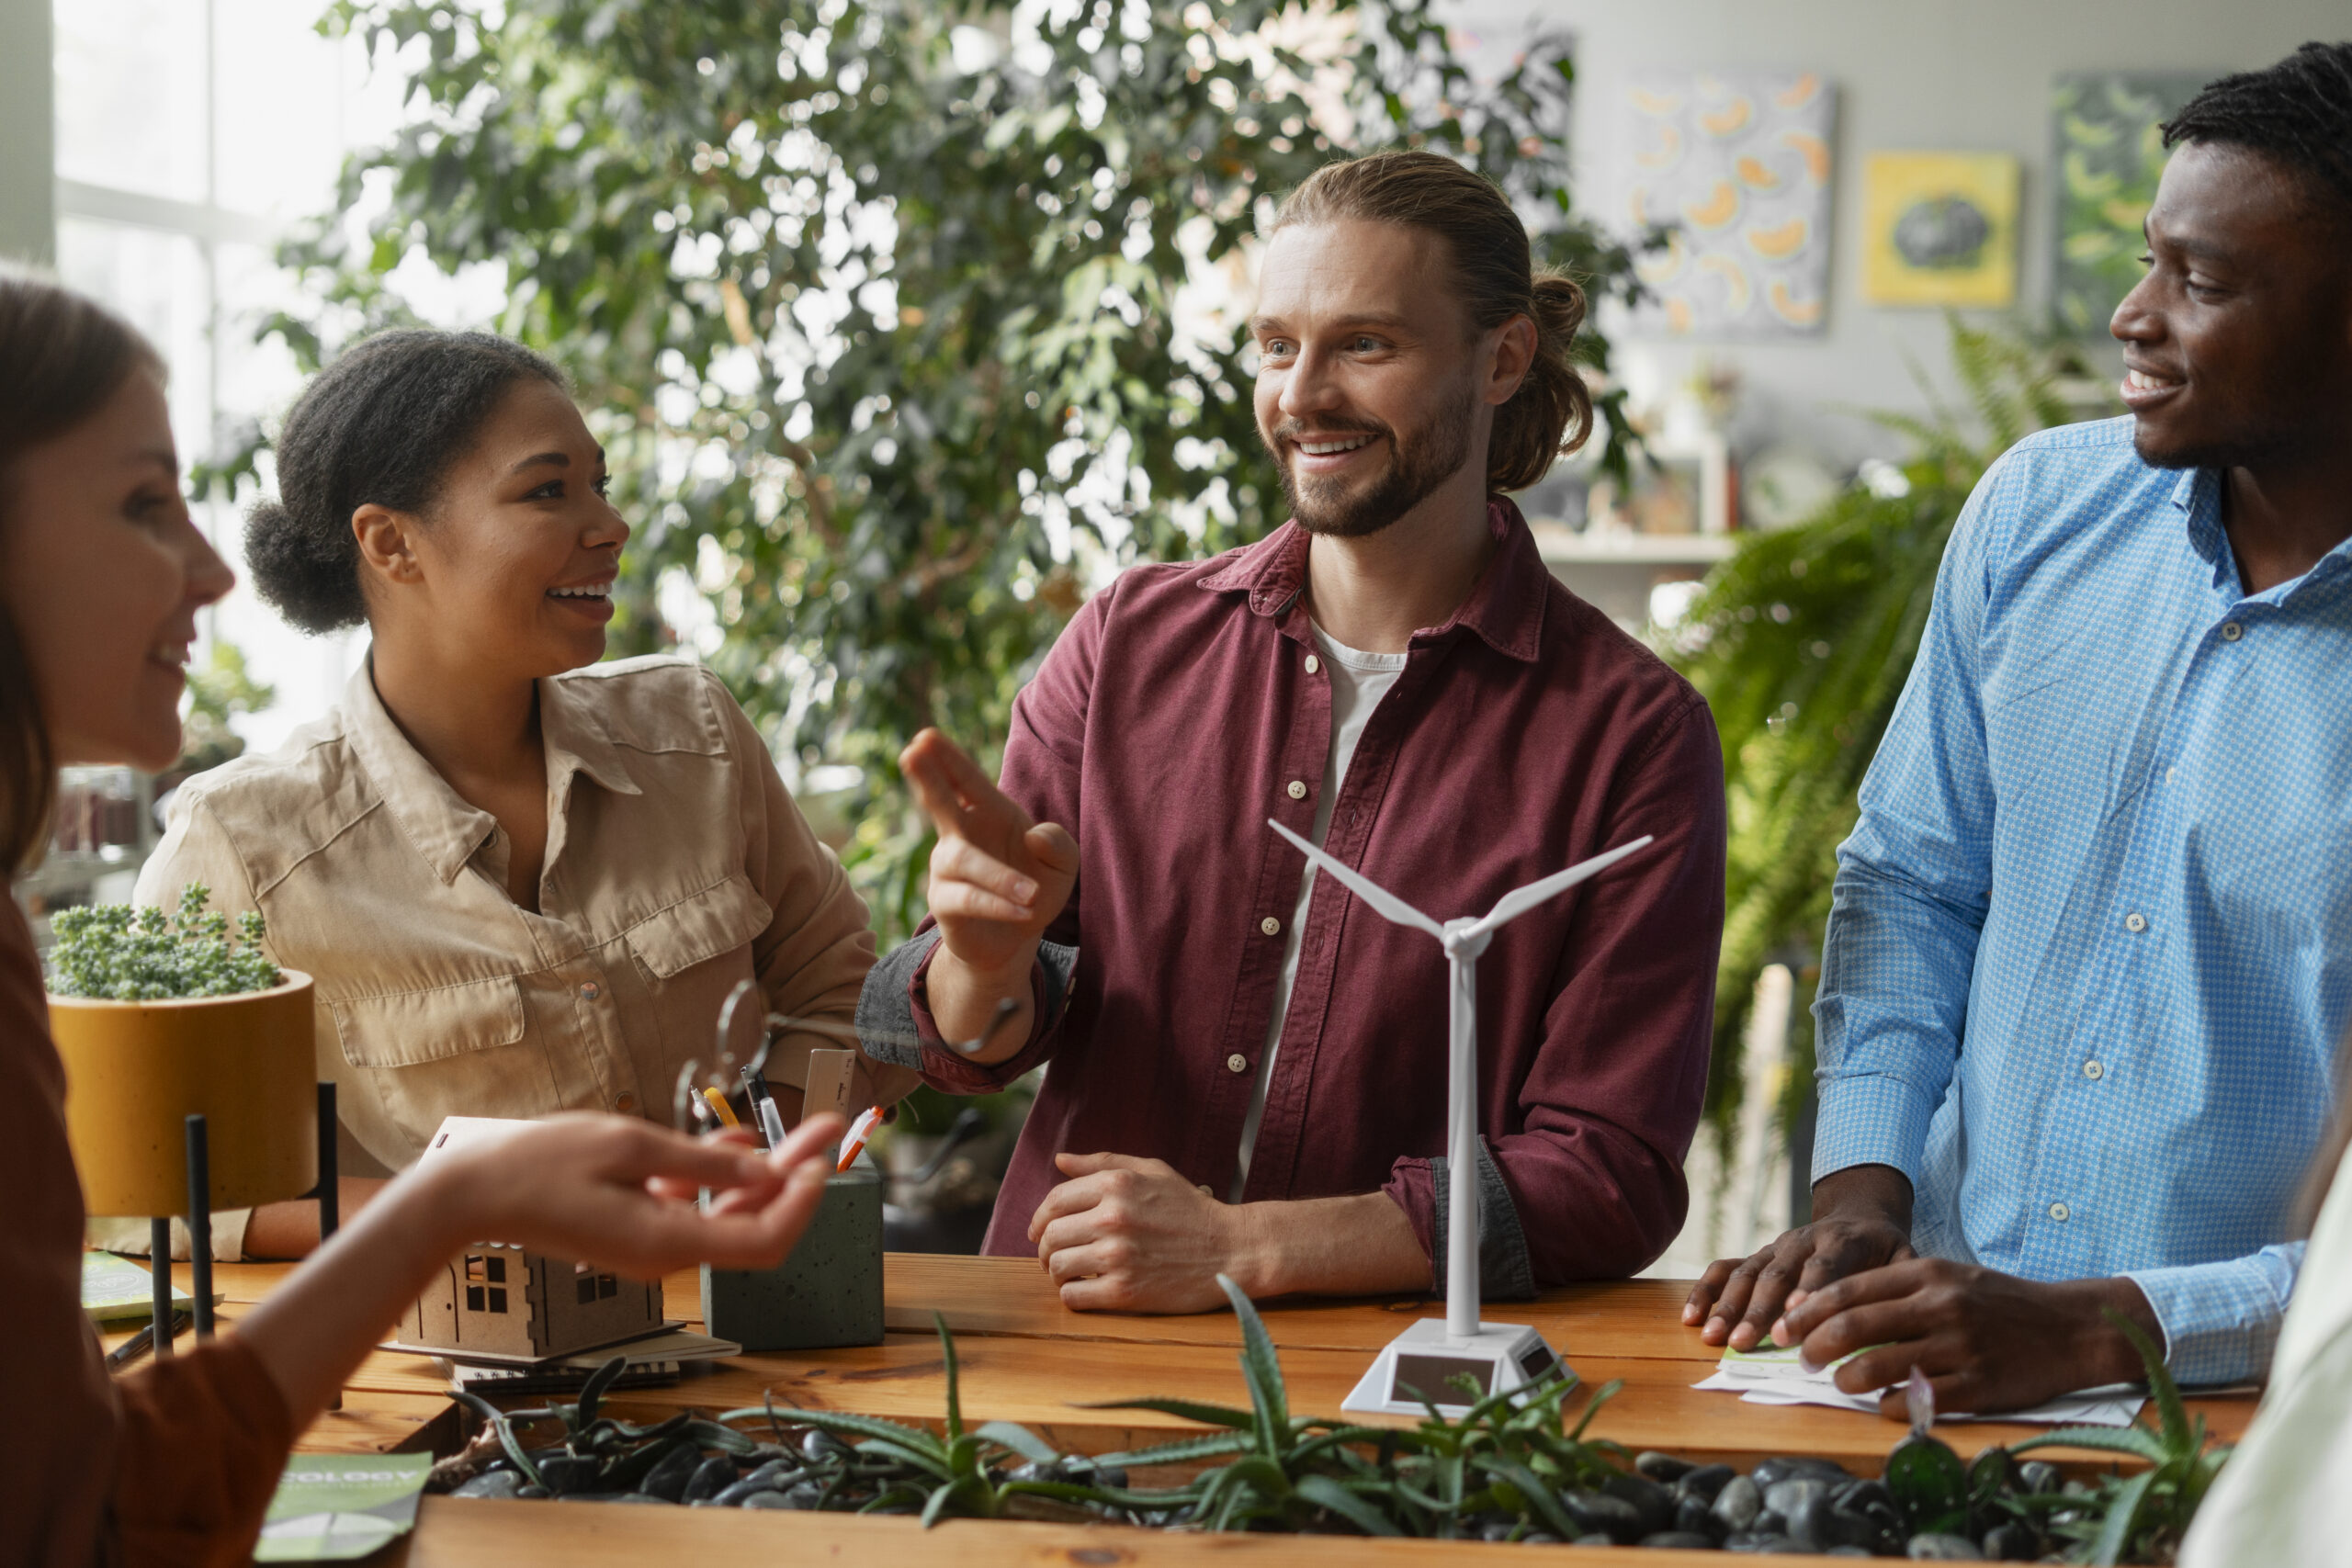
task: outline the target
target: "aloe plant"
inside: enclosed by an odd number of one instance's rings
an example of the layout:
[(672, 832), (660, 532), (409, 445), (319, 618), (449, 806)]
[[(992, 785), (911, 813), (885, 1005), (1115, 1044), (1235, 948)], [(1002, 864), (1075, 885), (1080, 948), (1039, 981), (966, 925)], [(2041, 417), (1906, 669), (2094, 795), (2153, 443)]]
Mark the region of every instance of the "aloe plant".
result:
[(2058, 1428), (2011, 1448), (2012, 1455), (2051, 1446), (2092, 1449), (2144, 1460), (2148, 1468), (2128, 1476), (2108, 1473), (2089, 1487), (2063, 1494), (2051, 1505), (2061, 1511), (2052, 1518), (2051, 1532), (2073, 1544), (2070, 1561), (2097, 1564), (2169, 1562), (2231, 1450), (2210, 1443), (2203, 1415), (2190, 1416), (2157, 1347), (2123, 1315), (2109, 1308), (2105, 1315), (2128, 1338), (2143, 1360), (2157, 1419), (2150, 1423), (2144, 1411), (2132, 1426), (2123, 1428), (2079, 1427)]

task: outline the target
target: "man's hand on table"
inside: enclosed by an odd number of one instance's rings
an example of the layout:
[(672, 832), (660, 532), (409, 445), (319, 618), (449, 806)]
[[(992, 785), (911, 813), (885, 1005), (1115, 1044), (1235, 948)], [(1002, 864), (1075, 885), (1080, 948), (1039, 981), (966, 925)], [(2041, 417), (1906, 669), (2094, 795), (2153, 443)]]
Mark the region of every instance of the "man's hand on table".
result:
[(1781, 1314), (1832, 1281), (1914, 1257), (1909, 1239), (1912, 1193), (1908, 1179), (1890, 1167), (1867, 1165), (1837, 1171), (1815, 1185), (1813, 1222), (1787, 1232), (1747, 1260), (1721, 1259), (1709, 1267), (1685, 1303), (1683, 1322), (1702, 1327), (1702, 1342), (1746, 1351), (1767, 1337), (1787, 1344)]
[(1882, 1413), (1894, 1419), (1906, 1419), (1901, 1387), (1915, 1365), (1929, 1377), (1940, 1413), (1990, 1413), (2025, 1409), (2075, 1390), (2138, 1379), (2143, 1364), (2131, 1343), (2104, 1314), (2115, 1310), (2161, 1346), (2164, 1334), (2142, 1290), (2127, 1278), (2041, 1283), (1950, 1260), (1913, 1258), (1845, 1278), (1815, 1289), (1785, 1314), (1785, 1329), (1809, 1366), (1826, 1366), (1862, 1350), (1835, 1374), (1838, 1388), (1856, 1394), (1885, 1388)]
[(1160, 1160), (1105, 1153), (1055, 1156), (1066, 1180), (1047, 1193), (1033, 1217), (1029, 1235), (1065, 1305), (1073, 1309), (1180, 1314), (1220, 1309), (1227, 1303), (1216, 1277), (1226, 1273), (1252, 1298), (1295, 1293), (1343, 1295), (1430, 1289), (1432, 1266), (1404, 1210), (1385, 1193), (1227, 1204)]
[[(924, 729), (900, 755), (901, 771), (939, 834), (930, 863), (927, 905), (943, 936), (925, 976), (925, 992), (934, 1021), (946, 1040), (961, 1042), (989, 1034), (991, 1044), (972, 1058), (984, 1064), (1006, 1059), (1018, 1053), (1029, 1034), (1033, 1013), (1032, 971), (1042, 933), (1067, 904), (1079, 871), (1076, 841), (1058, 824), (1037, 824), (994, 784), (967, 753), (935, 729)], [(1017, 1002), (1016, 1014), (999, 1022), (995, 1011), (1006, 997)]]
[(1190, 1182), (1166, 1162), (1115, 1154), (1060, 1155), (1055, 1163), (1068, 1179), (1049, 1190), (1034, 1215), (1028, 1231), (1044, 1267), (1057, 1282), (1063, 1303), (1074, 1310), (1115, 1310), (1168, 1313), (1204, 1312), (1227, 1304), (1215, 1276), (1225, 1272), (1252, 1294), (1266, 1293), (1258, 1263), (1259, 1241), (1247, 1219), (1252, 1206), (1226, 1204)]

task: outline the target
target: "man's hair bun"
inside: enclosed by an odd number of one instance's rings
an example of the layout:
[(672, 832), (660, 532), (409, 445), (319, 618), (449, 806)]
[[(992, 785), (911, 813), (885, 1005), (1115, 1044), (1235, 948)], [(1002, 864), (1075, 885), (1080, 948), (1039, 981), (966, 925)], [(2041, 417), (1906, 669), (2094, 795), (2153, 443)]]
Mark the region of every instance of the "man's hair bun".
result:
[(363, 504), (428, 516), (452, 464), (469, 451), (509, 385), (530, 378), (564, 387), (562, 373), (536, 352), (490, 333), (406, 330), (382, 333), (352, 348), (311, 383), (289, 413), (275, 447), (280, 499), (254, 505), (245, 523), (245, 558), (257, 592), (296, 627), (316, 635), (360, 625), (368, 614), (351, 516)]

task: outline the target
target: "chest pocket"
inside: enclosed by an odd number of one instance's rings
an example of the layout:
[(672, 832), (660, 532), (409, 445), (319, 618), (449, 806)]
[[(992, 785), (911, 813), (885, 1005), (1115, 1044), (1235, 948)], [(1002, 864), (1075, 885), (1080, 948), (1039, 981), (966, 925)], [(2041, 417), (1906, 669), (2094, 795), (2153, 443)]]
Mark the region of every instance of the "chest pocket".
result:
[(657, 981), (668, 981), (702, 964), (749, 946), (775, 919), (775, 910), (754, 890), (747, 879), (739, 874), (657, 911), (626, 931), (623, 937), (635, 957)]
[(519, 981), (510, 976), (440, 987), (331, 1001), (344, 1058), (355, 1066), (379, 1068), (414, 1066), (520, 1042), (526, 1033), (526, 1016)]

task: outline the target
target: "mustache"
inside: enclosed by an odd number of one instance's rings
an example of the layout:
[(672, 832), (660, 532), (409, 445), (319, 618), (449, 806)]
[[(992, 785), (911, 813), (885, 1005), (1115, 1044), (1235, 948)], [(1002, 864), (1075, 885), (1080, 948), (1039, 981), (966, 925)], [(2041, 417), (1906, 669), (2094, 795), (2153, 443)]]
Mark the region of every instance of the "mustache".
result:
[(1393, 430), (1383, 422), (1344, 419), (1320, 420), (1310, 425), (1300, 420), (1291, 419), (1267, 433), (1265, 438), (1268, 445), (1278, 448), (1285, 443), (1295, 443), (1311, 430), (1317, 437), (1327, 437), (1362, 434), (1382, 437), (1393, 436)]

